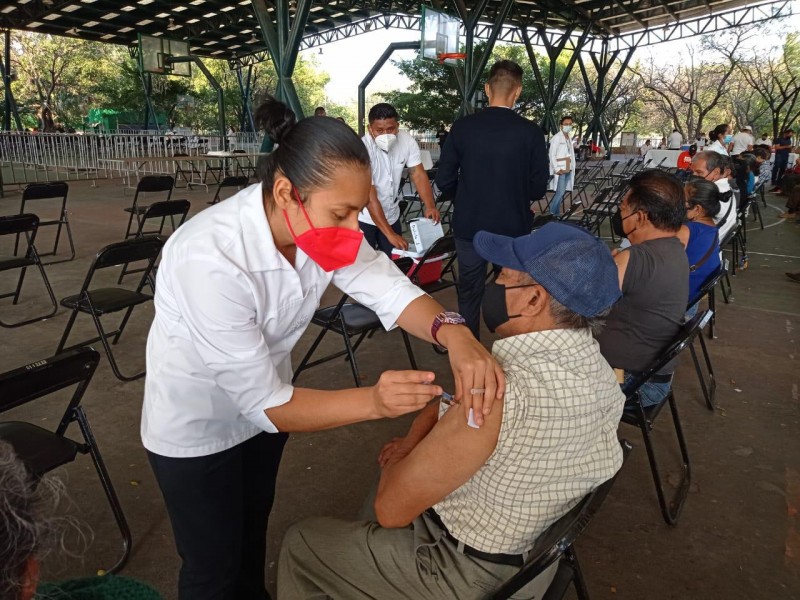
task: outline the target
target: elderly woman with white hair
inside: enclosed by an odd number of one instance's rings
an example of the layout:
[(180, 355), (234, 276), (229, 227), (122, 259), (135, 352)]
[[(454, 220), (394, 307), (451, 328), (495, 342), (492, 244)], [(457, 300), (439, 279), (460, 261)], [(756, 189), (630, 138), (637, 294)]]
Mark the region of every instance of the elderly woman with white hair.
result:
[[(70, 528), (74, 529), (74, 520), (53, 516), (63, 494), (63, 487), (57, 479), (51, 477), (37, 483), (31, 479), (22, 461), (18, 459), (11, 445), (0, 439), (0, 600), (43, 600), (47, 599), (76, 600), (126, 599), (131, 600), (161, 600), (161, 596), (149, 586), (131, 579), (112, 576), (95, 577), (69, 580), (59, 583), (40, 584), (40, 561), (51, 549), (64, 546), (64, 539)], [(82, 534), (79, 539), (86, 541)]]

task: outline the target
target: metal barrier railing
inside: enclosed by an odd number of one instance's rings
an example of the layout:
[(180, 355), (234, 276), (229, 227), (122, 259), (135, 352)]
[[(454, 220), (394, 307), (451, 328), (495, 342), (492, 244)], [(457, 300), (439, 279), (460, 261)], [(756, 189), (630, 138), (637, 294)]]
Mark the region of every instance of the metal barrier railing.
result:
[[(222, 138), (218, 135), (154, 135), (146, 133), (80, 134), (0, 132), (0, 181), (6, 185), (48, 181), (127, 177), (131, 170), (130, 158), (172, 157), (177, 154), (197, 155), (222, 149)], [(258, 152), (263, 137), (257, 133), (246, 132), (227, 135), (230, 150), (244, 150), (248, 152)], [(175, 168), (174, 161), (150, 161), (137, 167), (137, 171), (144, 174), (173, 173)]]

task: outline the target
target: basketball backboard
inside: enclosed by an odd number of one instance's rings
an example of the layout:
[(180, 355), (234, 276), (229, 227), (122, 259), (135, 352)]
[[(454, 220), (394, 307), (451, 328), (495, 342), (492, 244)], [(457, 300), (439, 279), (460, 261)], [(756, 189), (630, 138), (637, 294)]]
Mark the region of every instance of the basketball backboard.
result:
[(171, 63), (165, 61), (165, 57), (189, 57), (189, 45), (187, 41), (172, 40), (161, 37), (139, 34), (139, 59), (142, 71), (148, 73), (174, 75), (191, 77), (191, 62), (181, 62)]
[[(440, 61), (442, 55), (461, 53), (460, 34), (461, 20), (448, 14), (422, 5), (422, 22), (421, 45), (422, 57), (426, 59)], [(456, 66), (459, 60), (452, 58), (444, 58), (443, 63)]]

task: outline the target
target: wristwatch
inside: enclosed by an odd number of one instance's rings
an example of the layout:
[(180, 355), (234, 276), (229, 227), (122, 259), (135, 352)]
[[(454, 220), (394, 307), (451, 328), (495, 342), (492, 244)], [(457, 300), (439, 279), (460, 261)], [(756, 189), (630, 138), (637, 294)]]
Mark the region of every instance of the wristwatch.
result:
[(463, 316), (462, 317), (459, 313), (446, 311), (440, 313), (435, 316), (431, 327), (431, 335), (434, 341), (441, 346), (437, 338), (437, 334), (442, 325), (446, 324), (459, 325), (464, 325), (466, 322)]

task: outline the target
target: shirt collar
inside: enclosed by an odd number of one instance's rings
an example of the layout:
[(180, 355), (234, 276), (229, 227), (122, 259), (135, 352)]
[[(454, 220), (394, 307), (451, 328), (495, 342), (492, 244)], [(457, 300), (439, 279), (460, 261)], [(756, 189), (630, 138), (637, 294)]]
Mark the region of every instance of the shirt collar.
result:
[(498, 340), (493, 344), (492, 353), (501, 365), (525, 362), (527, 358), (540, 353), (562, 353), (566, 350), (571, 353), (581, 347), (594, 342), (589, 328), (580, 329), (554, 329), (521, 334)]
[[(277, 248), (265, 213), (263, 202), (262, 183), (251, 186), (242, 191), (239, 214), (247, 266), (249, 271), (293, 270), (293, 268)], [(301, 254), (298, 249), (298, 259)]]

